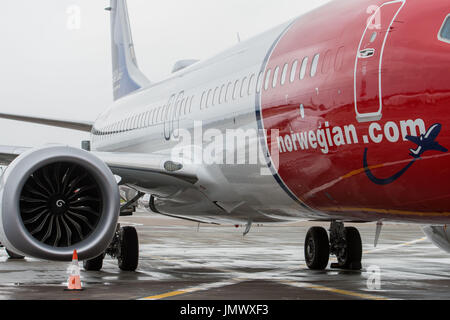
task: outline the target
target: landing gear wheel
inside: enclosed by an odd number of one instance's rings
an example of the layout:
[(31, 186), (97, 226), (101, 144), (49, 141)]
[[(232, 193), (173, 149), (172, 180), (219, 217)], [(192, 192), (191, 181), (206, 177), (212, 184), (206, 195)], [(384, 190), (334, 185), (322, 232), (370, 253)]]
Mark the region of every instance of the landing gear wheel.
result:
[(15, 253), (5, 248), (6, 251), (9, 257), (9, 259), (19, 260), (20, 259), (24, 259), (25, 257), (21, 255)]
[(135, 271), (138, 265), (139, 255), (139, 246), (138, 237), (135, 227), (126, 226), (120, 229), (119, 251), (117, 256), (118, 260), (118, 265), (121, 270), (126, 271)]
[(359, 231), (353, 227), (345, 227), (345, 249), (340, 251), (341, 252), (337, 257), (340, 268), (354, 270), (360, 270), (362, 267), (361, 263), (362, 255), (362, 243)]
[(102, 254), (92, 259), (86, 260), (83, 261), (83, 266), (86, 271), (100, 271), (102, 268), (104, 256), (104, 254)]
[(309, 269), (316, 270), (321, 270), (325, 269), (328, 264), (329, 259), (330, 251), (329, 241), (327, 232), (324, 228), (320, 227), (311, 227), (307, 233), (305, 240), (304, 249), (305, 260), (307, 265)]

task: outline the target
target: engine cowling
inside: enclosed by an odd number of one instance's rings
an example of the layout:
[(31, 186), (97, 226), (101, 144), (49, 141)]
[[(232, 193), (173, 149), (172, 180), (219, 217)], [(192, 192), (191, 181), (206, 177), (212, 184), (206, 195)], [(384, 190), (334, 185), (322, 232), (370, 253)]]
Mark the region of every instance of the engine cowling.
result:
[(96, 257), (106, 249), (115, 233), (120, 209), (119, 190), (114, 176), (107, 165), (97, 157), (87, 151), (65, 146), (49, 146), (28, 151), (16, 158), (7, 168), (0, 181), (0, 241), (7, 248), (22, 255), (51, 260), (69, 261), (72, 257), (73, 250), (76, 249), (81, 260)]
[(426, 227), (422, 227), (422, 230), (430, 241), (435, 245), (448, 253), (450, 253), (450, 232), (449, 228), (446, 227), (448, 226), (424, 226)]

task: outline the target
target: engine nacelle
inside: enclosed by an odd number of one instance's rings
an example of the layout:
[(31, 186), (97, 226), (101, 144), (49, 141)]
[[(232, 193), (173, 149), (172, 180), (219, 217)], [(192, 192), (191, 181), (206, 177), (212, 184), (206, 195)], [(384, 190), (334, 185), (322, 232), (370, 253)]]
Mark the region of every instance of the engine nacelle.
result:
[(72, 257), (73, 250), (76, 249), (81, 260), (95, 257), (104, 252), (114, 235), (120, 211), (120, 198), (117, 183), (109, 167), (100, 159), (87, 151), (65, 146), (49, 146), (28, 151), (16, 158), (7, 168), (0, 181), (0, 242), (7, 248), (22, 255), (51, 260), (69, 261)]
[(424, 226), (426, 227), (422, 227), (422, 229), (425, 234), (430, 241), (438, 247), (443, 250), (449, 253), (450, 253), (450, 229), (445, 226)]

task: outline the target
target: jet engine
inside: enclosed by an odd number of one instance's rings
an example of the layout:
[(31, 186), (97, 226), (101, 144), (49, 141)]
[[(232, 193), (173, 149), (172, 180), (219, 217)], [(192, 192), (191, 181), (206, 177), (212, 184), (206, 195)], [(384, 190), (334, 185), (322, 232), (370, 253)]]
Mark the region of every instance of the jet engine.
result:
[(430, 241), (438, 247), (448, 253), (450, 253), (450, 229), (446, 226), (424, 226), (426, 227), (422, 227), (422, 229), (425, 234)]
[(15, 159), (7, 168), (0, 181), (0, 242), (7, 248), (22, 255), (51, 260), (69, 261), (75, 248), (81, 260), (96, 257), (106, 250), (115, 233), (120, 209), (119, 190), (114, 176), (108, 166), (100, 159), (87, 151), (65, 146), (50, 146), (27, 151)]

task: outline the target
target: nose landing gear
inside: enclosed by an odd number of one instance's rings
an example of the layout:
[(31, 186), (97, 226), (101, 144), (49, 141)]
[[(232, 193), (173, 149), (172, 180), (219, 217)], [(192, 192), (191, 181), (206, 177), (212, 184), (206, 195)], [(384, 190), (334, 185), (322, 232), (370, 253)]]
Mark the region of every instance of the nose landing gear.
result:
[(342, 222), (332, 221), (330, 228), (330, 238), (328, 239), (327, 231), (321, 227), (314, 227), (310, 228), (306, 236), (305, 243), (305, 260), (308, 267), (313, 270), (324, 270), (328, 264), (329, 256), (331, 253), (337, 257), (338, 262), (330, 264), (332, 268), (337, 268), (355, 270), (360, 270), (362, 266), (361, 264), (362, 254), (362, 241), (358, 230), (353, 227), (345, 227)]

